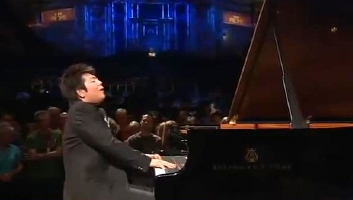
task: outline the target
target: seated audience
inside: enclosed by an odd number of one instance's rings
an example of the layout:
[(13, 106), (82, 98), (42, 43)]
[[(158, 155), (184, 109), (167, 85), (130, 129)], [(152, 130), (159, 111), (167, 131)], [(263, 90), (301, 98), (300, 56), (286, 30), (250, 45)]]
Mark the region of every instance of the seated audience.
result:
[(162, 122), (157, 128), (157, 134), (161, 137), (162, 141), (162, 146), (163, 154), (166, 155), (178, 155), (183, 151), (187, 150), (187, 146), (186, 144), (182, 142), (182, 137), (180, 133), (174, 132), (175, 133), (172, 132), (178, 130), (175, 128), (177, 124), (175, 121), (170, 121)]
[(1, 113), (0, 117), (0, 121), (9, 122), (7, 123), (12, 123), (14, 121), (14, 117), (13, 114), (5, 112), (4, 112), (2, 113)]
[[(50, 129), (50, 123), (49, 116), (47, 111), (39, 111), (35, 113), (35, 119), (36, 127), (35, 131), (31, 133), (27, 136), (26, 143), (27, 148), (29, 155), (30, 160), (42, 161), (46, 160), (49, 162), (42, 162), (42, 164), (46, 163), (41, 169), (37, 168), (36, 178), (50, 176), (46, 178), (52, 178), (49, 171), (47, 175), (45, 171), (50, 170), (50, 167), (44, 167), (48, 163), (51, 163), (52, 159), (61, 157), (61, 147), (62, 141), (61, 137), (62, 137), (60, 130), (54, 130)], [(52, 166), (51, 164), (48, 166)]]
[(62, 150), (62, 136), (60, 130), (54, 130), (50, 129), (50, 120), (48, 111), (43, 110), (35, 113), (36, 130), (28, 135), (26, 141), (27, 150), (28, 156), (28, 161), (26, 167), (27, 177), (31, 184), (35, 188), (40, 186), (43, 190), (37, 194), (34, 192), (32, 193), (33, 197), (31, 198), (38, 198), (39, 193), (41, 198), (45, 199), (49, 199), (60, 198), (60, 194), (57, 194), (62, 186), (63, 177)]
[(122, 141), (123, 141), (127, 140), (129, 136), (132, 136), (129, 133), (128, 127), (129, 125), (128, 115), (126, 109), (118, 108), (115, 114), (115, 120), (119, 126), (119, 130), (117, 134), (117, 138)]
[(133, 135), (141, 131), (141, 127), (139, 123), (136, 121), (132, 121), (131, 123), (130, 121), (129, 128), (129, 134), (132, 135)]
[(49, 107), (47, 111), (48, 111), (49, 116), (50, 120), (50, 128), (54, 130), (60, 129), (60, 116), (61, 112), (60, 108), (54, 107)]
[(147, 154), (155, 153), (159, 153), (161, 149), (162, 145), (162, 142), (160, 137), (152, 133), (153, 129), (154, 129), (153, 125), (154, 123), (153, 118), (152, 116), (148, 114), (144, 114), (142, 117), (141, 124), (141, 131), (129, 137), (126, 141), (131, 147), (137, 150)]
[(21, 172), (23, 167), (21, 162), (22, 158), (20, 151), (18, 147), (11, 144), (13, 139), (14, 129), (10, 123), (4, 122), (0, 122), (0, 193), (2, 198), (7, 199), (12, 199), (19, 198), (15, 187), (15, 179), (17, 175)]

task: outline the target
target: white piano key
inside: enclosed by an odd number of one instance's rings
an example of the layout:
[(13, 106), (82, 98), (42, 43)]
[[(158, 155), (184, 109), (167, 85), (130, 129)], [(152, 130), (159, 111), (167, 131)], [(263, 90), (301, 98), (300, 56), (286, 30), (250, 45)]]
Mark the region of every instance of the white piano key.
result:
[(155, 176), (162, 175), (160, 174), (165, 174), (166, 173), (165, 169), (157, 168), (155, 168)]

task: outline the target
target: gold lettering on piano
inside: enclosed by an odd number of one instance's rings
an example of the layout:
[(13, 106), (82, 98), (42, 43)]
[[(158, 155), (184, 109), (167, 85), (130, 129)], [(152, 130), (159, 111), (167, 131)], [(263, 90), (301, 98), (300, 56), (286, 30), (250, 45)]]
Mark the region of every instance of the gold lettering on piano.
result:
[(245, 160), (246, 160), (250, 163), (254, 163), (258, 161), (259, 158), (257, 152), (256, 154), (256, 149), (252, 148), (248, 148), (250, 149), (247, 149), (247, 155), (246, 153)]
[(290, 171), (292, 168), (291, 164), (276, 163), (273, 163), (269, 164), (215, 164), (212, 166), (213, 170), (213, 171), (226, 172), (232, 172), (254, 170), (262, 170), (281, 171)]

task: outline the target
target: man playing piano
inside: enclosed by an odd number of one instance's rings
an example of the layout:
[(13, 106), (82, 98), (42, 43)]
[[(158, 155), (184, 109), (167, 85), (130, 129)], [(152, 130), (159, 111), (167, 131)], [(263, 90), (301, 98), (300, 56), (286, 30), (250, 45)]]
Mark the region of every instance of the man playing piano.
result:
[(65, 134), (63, 140), (63, 153), (65, 173), (64, 200), (107, 200), (150, 199), (154, 199), (152, 193), (143, 192), (129, 187), (126, 174), (123, 169), (125, 167), (130, 167), (147, 172), (149, 167), (158, 168), (175, 168), (175, 164), (163, 161), (159, 155), (146, 155), (134, 150), (124, 143), (114, 138), (109, 128), (99, 110), (98, 105), (104, 100), (105, 96), (102, 83), (95, 75), (95, 69), (91, 66), (84, 64), (76, 64), (69, 67), (62, 75), (61, 90), (64, 97), (68, 99), (70, 106), (68, 117), (65, 128)]

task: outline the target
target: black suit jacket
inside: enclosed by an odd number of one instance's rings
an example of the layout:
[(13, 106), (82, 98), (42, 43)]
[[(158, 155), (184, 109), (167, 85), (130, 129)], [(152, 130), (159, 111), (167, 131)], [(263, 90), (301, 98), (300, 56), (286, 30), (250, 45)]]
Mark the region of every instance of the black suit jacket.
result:
[(63, 151), (65, 175), (64, 200), (127, 200), (131, 198), (126, 174), (123, 168), (130, 167), (144, 171), (148, 171), (151, 159), (137, 151), (134, 150), (126, 144), (114, 138), (108, 126), (98, 108), (92, 104), (77, 101), (71, 104), (68, 114), (63, 141)]

